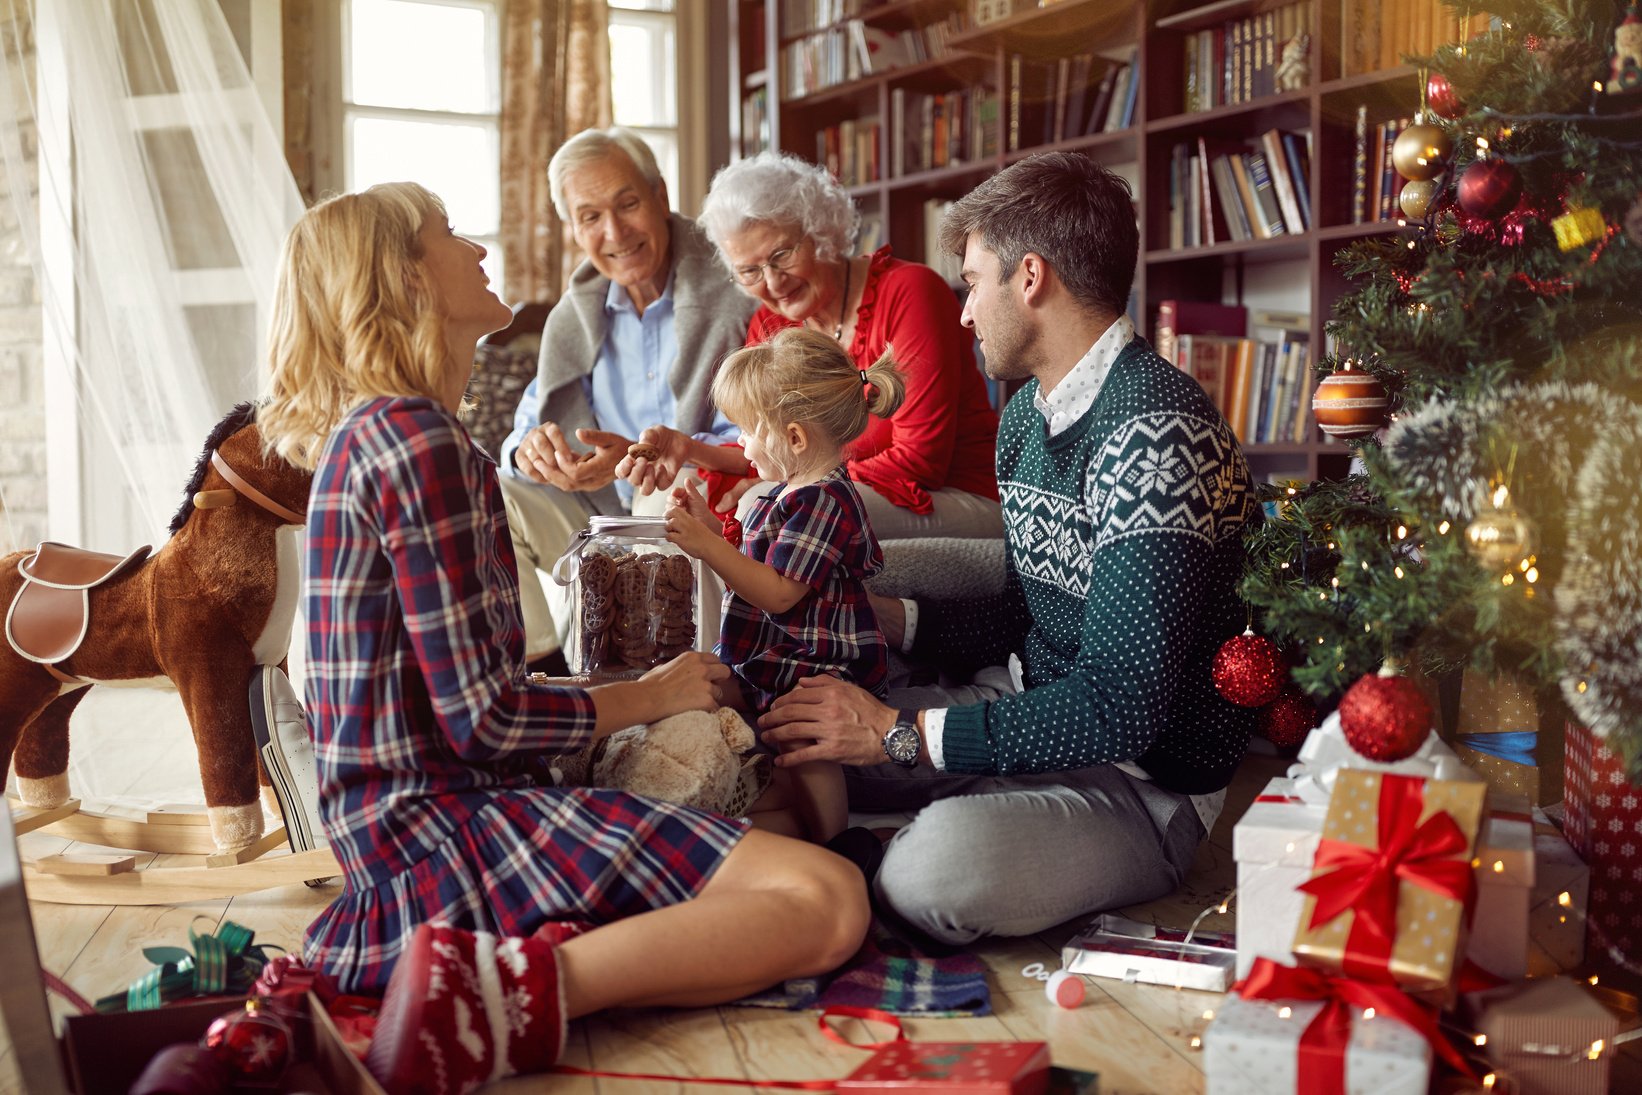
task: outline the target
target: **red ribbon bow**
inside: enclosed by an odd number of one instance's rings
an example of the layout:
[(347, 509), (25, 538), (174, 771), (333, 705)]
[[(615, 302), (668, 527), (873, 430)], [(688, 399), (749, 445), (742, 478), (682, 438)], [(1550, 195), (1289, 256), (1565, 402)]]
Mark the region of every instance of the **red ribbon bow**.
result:
[(1436, 812), (1421, 823), (1424, 780), (1414, 777), (1387, 774), (1382, 777), (1378, 807), (1378, 847), (1370, 848), (1344, 841), (1322, 838), (1313, 865), (1322, 872), (1297, 888), (1317, 898), (1307, 929), (1312, 931), (1350, 909), (1355, 913), (1346, 948), (1344, 969), (1354, 976), (1382, 976), (1386, 973), (1396, 934), (1398, 896), (1404, 881), (1463, 903), (1469, 903), (1474, 882), (1470, 863), (1462, 857), (1469, 847), (1469, 840), (1447, 811)]
[(1377, 1014), (1397, 1019), (1421, 1035), (1441, 1058), (1472, 1079), (1477, 1076), (1468, 1063), (1438, 1029), (1435, 1008), (1423, 1006), (1399, 990), (1387, 985), (1367, 983), (1311, 969), (1284, 966), (1266, 958), (1257, 958), (1247, 978), (1235, 984), (1231, 990), (1245, 1000), (1324, 1000), (1325, 1005), (1300, 1034), (1297, 1090), (1316, 1095), (1346, 1095), (1346, 1051), (1350, 1041), (1353, 1019), (1350, 1007), (1373, 1008)]

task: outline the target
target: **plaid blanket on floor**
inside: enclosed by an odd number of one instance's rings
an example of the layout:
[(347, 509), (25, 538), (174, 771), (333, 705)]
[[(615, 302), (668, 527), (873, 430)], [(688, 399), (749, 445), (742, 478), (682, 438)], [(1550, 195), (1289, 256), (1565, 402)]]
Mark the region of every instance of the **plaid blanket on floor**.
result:
[(975, 956), (962, 951), (937, 957), (926, 954), (891, 932), (875, 919), (861, 950), (840, 969), (822, 977), (791, 980), (762, 993), (735, 1001), (736, 1005), (791, 1009), (822, 1008), (838, 1005), (875, 1008), (897, 1014), (913, 1014), (928, 1017), (959, 1017), (991, 1014), (990, 995), (983, 962)]

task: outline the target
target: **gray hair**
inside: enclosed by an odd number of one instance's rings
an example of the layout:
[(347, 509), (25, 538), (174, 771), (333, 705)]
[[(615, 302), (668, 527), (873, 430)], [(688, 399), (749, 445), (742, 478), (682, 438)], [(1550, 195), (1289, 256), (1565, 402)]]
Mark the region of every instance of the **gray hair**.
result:
[(551, 200), (560, 219), (568, 222), (571, 215), (565, 204), (565, 181), (570, 172), (588, 163), (603, 159), (613, 152), (619, 152), (627, 156), (652, 190), (663, 180), (652, 149), (635, 133), (623, 127), (615, 126), (606, 129), (591, 128), (581, 131), (564, 142), (550, 159), (547, 169)]
[(797, 225), (814, 243), (817, 257), (826, 262), (851, 255), (861, 218), (848, 194), (827, 171), (788, 153), (766, 151), (723, 167), (714, 177), (697, 222), (720, 249), (726, 240), (753, 224)]
[(1027, 252), (1044, 258), (1073, 297), (1082, 304), (1120, 315), (1126, 310), (1138, 258), (1138, 228), (1127, 181), (1084, 155), (1053, 151), (1018, 161), (986, 180), (952, 206), (941, 223), (939, 241), (941, 249), (962, 257), (971, 234), (979, 233), (982, 244), (999, 258), (1000, 281), (1010, 278)]

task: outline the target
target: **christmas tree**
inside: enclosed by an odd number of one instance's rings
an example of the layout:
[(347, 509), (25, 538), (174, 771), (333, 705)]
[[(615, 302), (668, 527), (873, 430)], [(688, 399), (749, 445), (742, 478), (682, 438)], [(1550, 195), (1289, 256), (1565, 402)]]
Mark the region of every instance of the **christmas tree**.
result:
[(1502, 1), (1484, 5), (1495, 16), (1488, 31), (1423, 58), (1423, 118), (1399, 136), (1393, 158), (1407, 183), (1400, 197), (1408, 228), (1353, 243), (1336, 260), (1353, 282), (1329, 322), (1331, 353), (1319, 363), (1318, 421), (1359, 449), (1361, 472), (1345, 480), (1269, 489), (1270, 520), (1252, 536), (1244, 594), (1261, 612), (1261, 627), (1291, 652), (1296, 683), (1316, 698), (1332, 698), (1391, 658), (1434, 675), (1464, 667), (1522, 676), (1546, 696), (1561, 696), (1573, 714), (1642, 774), (1642, 102), (1642, 18), (1605, 0)]

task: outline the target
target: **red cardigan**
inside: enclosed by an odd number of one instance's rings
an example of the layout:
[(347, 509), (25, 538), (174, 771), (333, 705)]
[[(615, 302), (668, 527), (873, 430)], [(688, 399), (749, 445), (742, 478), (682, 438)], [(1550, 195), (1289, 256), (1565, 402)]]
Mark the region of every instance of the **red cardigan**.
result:
[[(932, 512), (930, 491), (955, 488), (996, 500), (995, 451), (998, 417), (988, 401), (985, 379), (976, 364), (971, 334), (960, 325), (960, 307), (952, 288), (930, 267), (893, 258), (887, 245), (872, 256), (848, 353), (861, 369), (870, 366), (890, 346), (907, 382), (903, 405), (888, 419), (871, 418), (867, 431), (848, 448), (848, 469), (852, 479), (870, 486), (895, 504), (921, 514)], [(796, 323), (761, 305), (751, 319), (747, 344), (754, 345)]]

